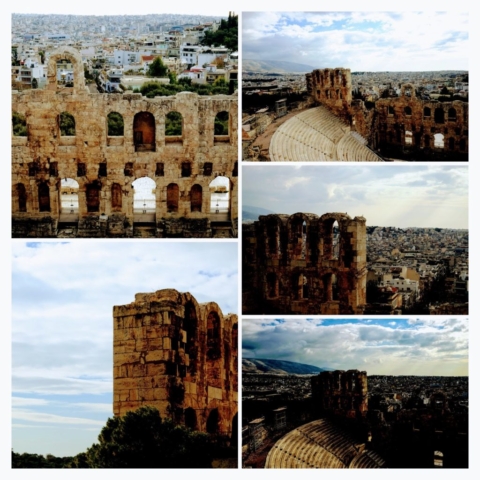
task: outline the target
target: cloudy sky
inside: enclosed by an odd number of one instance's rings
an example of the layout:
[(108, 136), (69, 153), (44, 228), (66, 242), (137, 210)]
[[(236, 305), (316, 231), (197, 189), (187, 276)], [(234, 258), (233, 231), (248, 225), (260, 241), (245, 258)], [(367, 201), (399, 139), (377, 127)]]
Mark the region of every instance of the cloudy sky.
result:
[(243, 167), (243, 209), (248, 211), (248, 206), (261, 207), (277, 213), (293, 214), (297, 212), (314, 213), (320, 216), (328, 212), (347, 212), (351, 217), (363, 215), (367, 220), (367, 226), (393, 226), (403, 228), (409, 227), (468, 228), (468, 166), (436, 165), (432, 166), (410, 165), (366, 165), (344, 164), (338, 165), (322, 165), (310, 166), (288, 165), (251, 165)]
[(290, 317), (286, 319), (243, 319), (242, 330), (242, 355), (246, 358), (259, 358), (285, 360), (334, 369), (354, 369), (365, 370), (368, 374), (399, 375), (432, 375), (455, 376), (468, 375), (468, 319), (405, 319), (399, 318), (379, 319), (299, 319)]
[(353, 71), (415, 71), (438, 70), (468, 70), (468, 13), (464, 12), (366, 12), (247, 12), (243, 14), (243, 58), (255, 60), (283, 60), (310, 65), (315, 68), (340, 67), (349, 68)]
[(237, 266), (237, 244), (232, 242), (115, 242), (91, 241), (27, 243), (15, 241), (12, 248), (12, 399), (13, 448), (16, 453), (26, 452), (61, 456), (78, 454), (95, 442), (108, 417), (112, 416), (113, 306), (132, 303), (136, 292), (151, 292), (165, 288), (174, 288), (181, 292), (190, 292), (199, 302), (216, 301), (224, 313), (237, 313), (238, 305)]

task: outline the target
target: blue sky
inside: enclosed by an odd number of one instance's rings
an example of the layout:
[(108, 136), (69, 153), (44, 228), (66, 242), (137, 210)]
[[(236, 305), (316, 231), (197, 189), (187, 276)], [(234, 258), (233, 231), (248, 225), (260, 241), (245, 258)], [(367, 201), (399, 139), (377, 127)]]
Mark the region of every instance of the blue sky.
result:
[(329, 212), (347, 212), (351, 217), (364, 216), (369, 226), (393, 226), (401, 228), (414, 227), (437, 228), (453, 228), (464, 229), (468, 228), (468, 166), (445, 165), (373, 165), (338, 164), (332, 165), (302, 166), (298, 165), (248, 165), (243, 168), (243, 205), (265, 208), (276, 213), (292, 214), (297, 212), (312, 213), (319, 215)]
[(243, 59), (287, 61), (310, 65), (315, 68), (349, 68), (353, 71), (414, 71), (437, 70), (468, 70), (469, 41), (468, 36), (468, 12), (379, 12), (372, 11), (352, 12), (244, 12), (242, 34)]
[(353, 369), (365, 370), (368, 374), (391, 375), (468, 375), (468, 351), (469, 323), (468, 319), (436, 318), (421, 319), (392, 317), (383, 319), (329, 319), (288, 317), (288, 318), (270, 320), (250, 318), (242, 320), (242, 356), (248, 358), (259, 358), (292, 361), (327, 368), (348, 370)]
[(27, 452), (62, 456), (80, 453), (97, 441), (97, 437), (112, 411), (113, 306), (132, 303), (136, 293), (171, 288), (190, 293), (201, 303), (211, 301), (218, 303), (224, 314), (238, 312), (238, 273), (237, 244), (233, 242), (129, 242), (92, 241), (56, 242), (13, 242), (12, 253), (12, 399), (13, 450), (19, 453)]

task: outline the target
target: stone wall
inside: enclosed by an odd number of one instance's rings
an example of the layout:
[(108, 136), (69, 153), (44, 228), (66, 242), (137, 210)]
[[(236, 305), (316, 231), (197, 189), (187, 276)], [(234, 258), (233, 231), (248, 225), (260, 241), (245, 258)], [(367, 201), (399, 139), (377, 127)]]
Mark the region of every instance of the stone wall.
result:
[(312, 395), (315, 408), (320, 414), (331, 413), (344, 417), (351, 418), (362, 417), (366, 416), (368, 409), (368, 400), (367, 375), (365, 371), (351, 370), (346, 371), (340, 370), (330, 372), (322, 372), (317, 376), (312, 377)]
[(113, 307), (114, 341), (113, 375), (114, 381), (114, 393), (113, 410), (115, 415), (122, 415), (143, 405), (151, 405), (158, 409), (162, 418), (171, 418), (176, 423), (204, 432), (237, 435), (238, 383), (238, 317), (233, 314), (224, 315), (217, 304), (213, 302), (199, 304), (190, 293), (180, 293), (172, 288), (150, 293), (136, 294), (134, 303)]
[[(58, 223), (64, 221), (77, 222), (81, 237), (81, 218), (92, 217), (92, 222), (105, 222), (105, 236), (132, 236), (132, 227), (135, 222), (147, 222), (157, 227), (156, 236), (165, 236), (162, 227), (157, 225), (162, 219), (209, 220), (203, 236), (209, 236), (210, 222), (236, 222), (238, 215), (237, 117), (238, 103), (237, 96), (202, 96), (189, 92), (181, 92), (174, 96), (149, 99), (138, 93), (114, 94), (90, 93), (84, 84), (83, 67), (79, 53), (72, 48), (65, 47), (50, 57), (47, 89), (12, 93), (12, 111), (22, 115), (26, 118), (27, 136), (12, 136), (12, 207), (14, 236), (55, 236)], [(143, 218), (134, 214), (132, 182), (143, 177), (151, 178), (155, 191), (155, 206), (153, 214)], [(210, 183), (218, 176), (227, 177), (230, 189), (229, 214), (218, 215), (211, 208)], [(72, 179), (78, 182), (78, 209), (73, 218), (61, 209), (61, 179)], [(63, 58), (69, 59), (74, 65), (74, 87), (66, 88), (56, 82), (56, 62)], [(169, 112), (178, 112), (182, 117), (182, 135), (165, 135), (165, 119)], [(123, 136), (108, 136), (107, 116), (114, 111), (123, 117), (124, 129)], [(74, 117), (74, 135), (62, 135), (59, 116), (65, 111)], [(215, 135), (214, 128), (216, 115), (228, 111), (228, 135)], [(38, 222), (49, 223), (50, 229), (37, 228)], [(94, 231), (84, 236), (104, 236), (99, 230), (97, 235)], [(23, 233), (30, 223), (32, 231)]]
[(366, 220), (362, 217), (356, 217), (352, 220), (348, 215), (341, 213), (328, 213), (320, 217), (314, 214), (297, 213), (290, 216), (281, 214), (277, 215), (260, 216), (253, 226), (243, 226), (243, 313), (258, 314), (362, 314), (366, 301)]

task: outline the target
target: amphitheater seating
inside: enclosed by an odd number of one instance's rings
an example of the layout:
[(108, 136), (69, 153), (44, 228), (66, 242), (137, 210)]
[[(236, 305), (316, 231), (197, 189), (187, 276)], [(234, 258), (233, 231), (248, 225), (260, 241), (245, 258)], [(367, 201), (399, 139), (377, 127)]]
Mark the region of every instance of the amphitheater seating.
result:
[(350, 132), (350, 128), (324, 107), (320, 106), (305, 111), (293, 117), (281, 125), (275, 132), (270, 143), (269, 153), (271, 161), (382, 161), (379, 157), (366, 146), (366, 141), (356, 132)]
[(322, 419), (306, 424), (291, 431), (279, 440), (270, 451), (267, 457), (265, 468), (381, 468), (386, 464), (381, 457), (374, 452), (367, 450), (360, 451), (354, 439), (326, 420)]

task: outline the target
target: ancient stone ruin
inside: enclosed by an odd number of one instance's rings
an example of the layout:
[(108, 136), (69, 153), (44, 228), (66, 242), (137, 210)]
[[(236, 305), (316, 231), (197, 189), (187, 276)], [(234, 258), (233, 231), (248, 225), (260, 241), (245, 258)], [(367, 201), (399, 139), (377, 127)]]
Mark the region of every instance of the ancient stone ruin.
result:
[(293, 215), (276, 214), (260, 216), (259, 220), (250, 225), (243, 224), (243, 269), (242, 273), (243, 289), (243, 314), (362, 314), (366, 301), (366, 219), (358, 216), (353, 219), (344, 213), (326, 213), (320, 217), (309, 213), (297, 213)]
[(115, 415), (121, 415), (145, 405), (153, 406), (158, 409), (162, 418), (170, 418), (176, 423), (203, 432), (227, 435), (236, 441), (238, 432), (237, 420), (238, 402), (238, 322), (235, 314), (223, 315), (218, 305), (213, 302), (199, 304), (190, 293), (181, 293), (172, 289), (166, 289), (151, 293), (136, 294), (134, 303), (113, 307), (114, 341), (114, 393), (113, 410)]
[[(80, 54), (73, 48), (63, 47), (50, 56), (48, 67), (48, 84), (45, 90), (14, 91), (12, 95), (12, 118), (25, 125), (22, 133), (12, 129), (12, 237), (56, 237), (62, 231), (78, 237), (130, 237), (135, 236), (182, 237), (236, 236), (238, 183), (237, 178), (237, 119), (238, 101), (236, 95), (201, 96), (190, 92), (181, 92), (174, 96), (147, 98), (138, 93), (111, 94), (91, 93), (85, 85), (84, 72)], [(57, 82), (57, 62), (68, 60), (74, 67), (74, 86), (65, 86)], [(224, 128), (221, 132), (214, 126), (220, 118)], [(174, 122), (175, 130), (167, 129)]]
[[(318, 69), (306, 75), (307, 89), (316, 104), (324, 106), (360, 136), (366, 139), (368, 147), (383, 155), (395, 158), (396, 154), (408, 160), (437, 160), (468, 161), (468, 102), (459, 101), (443, 102), (436, 100), (424, 100), (418, 97), (412, 84), (402, 84), (399, 97), (381, 98), (368, 108), (363, 100), (352, 100), (351, 70), (342, 68), (333, 69)], [(337, 160), (364, 160), (364, 152), (360, 150), (352, 156), (357, 158), (345, 158), (344, 148), (338, 155)]]

